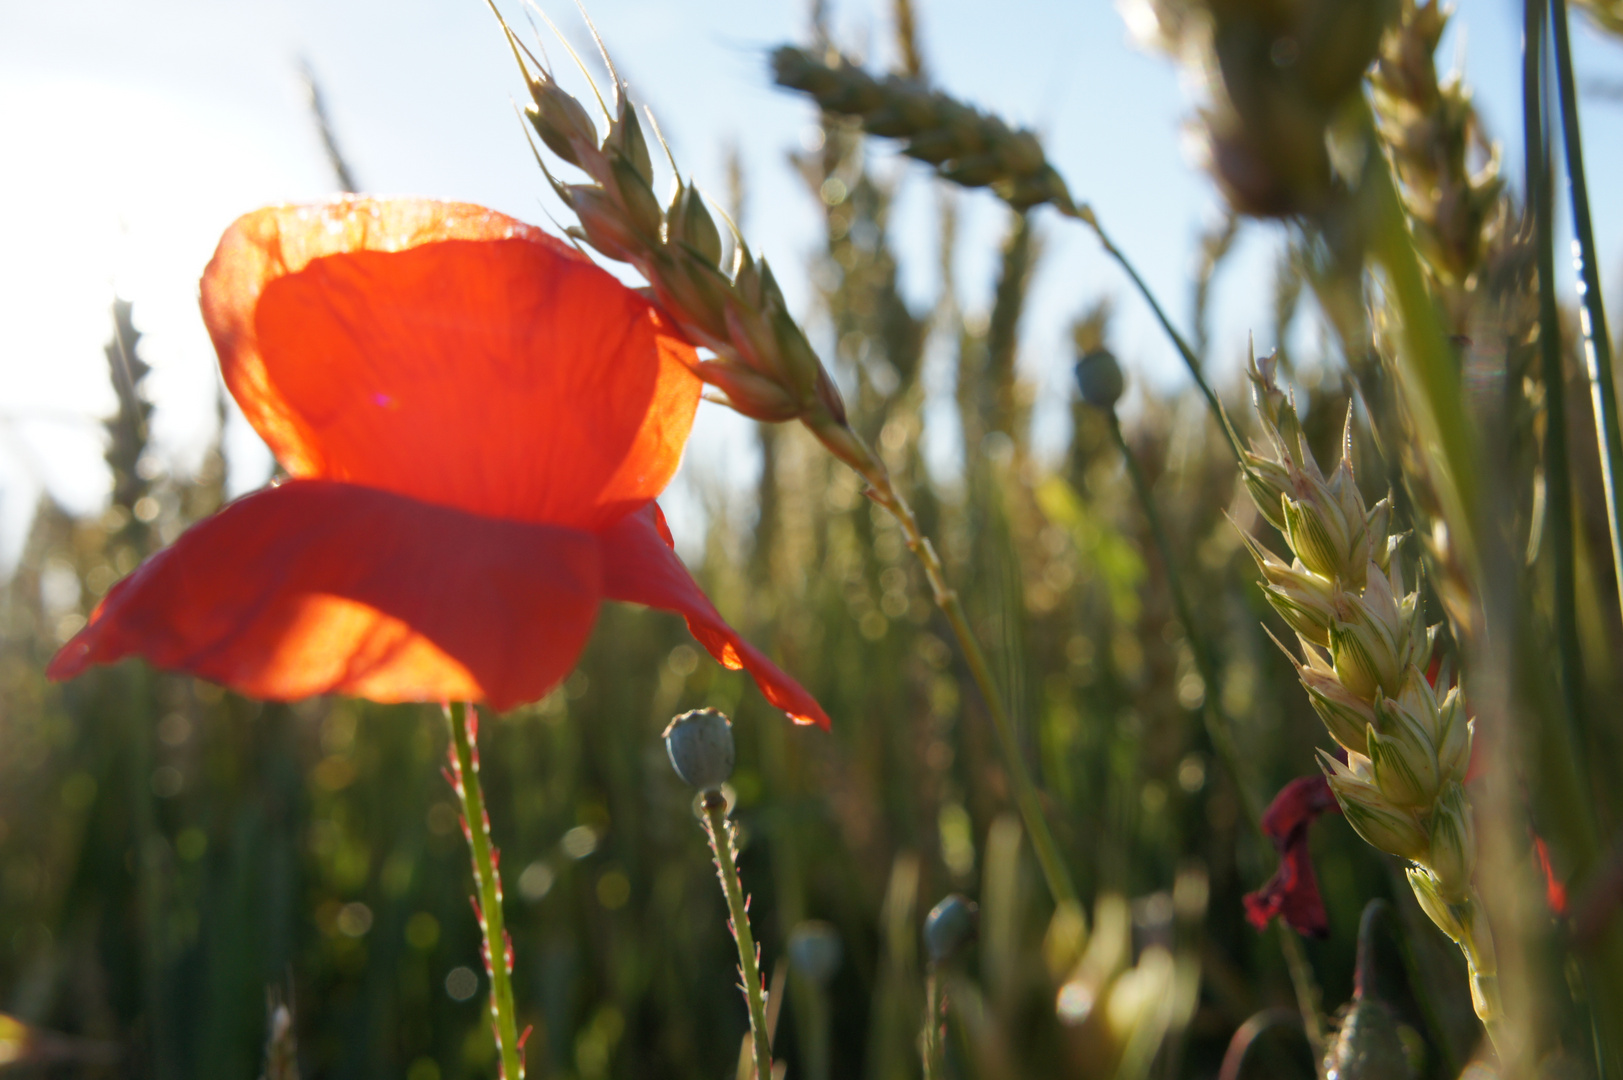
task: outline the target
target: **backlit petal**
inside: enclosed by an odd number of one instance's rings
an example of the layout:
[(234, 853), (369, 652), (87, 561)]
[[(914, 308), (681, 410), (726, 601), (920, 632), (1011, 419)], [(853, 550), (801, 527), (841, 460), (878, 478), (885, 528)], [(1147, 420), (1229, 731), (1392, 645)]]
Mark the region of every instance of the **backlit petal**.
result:
[(657, 309), (571, 248), (520, 222), (475, 206), (419, 200), (347, 199), (319, 205), (271, 207), (240, 218), (226, 233), (202, 280), (202, 307), (228, 385), (249, 419), (293, 477), (335, 480), (373, 487), (492, 517), (597, 530), (662, 491), (678, 464), (700, 393), (694, 354)]
[(602, 534), (604, 598), (645, 605), (682, 614), (695, 638), (726, 668), (748, 670), (766, 698), (797, 722), (829, 728), (829, 719), (814, 697), (729, 626), (705, 596), (675, 552), (667, 526), (657, 504), (649, 503), (645, 508), (626, 517)]
[(324, 693), (342, 693), (382, 701), (484, 700), (499, 711), (541, 697), (572, 668), (594, 621), (602, 583), (596, 538), (577, 530), (490, 519), (348, 484), (296, 480), (243, 498), (191, 529), (110, 591), (83, 630), (59, 652), (47, 671), (53, 679), (69, 679), (89, 666), (139, 654), (159, 668), (189, 672), (259, 699), (291, 700)]

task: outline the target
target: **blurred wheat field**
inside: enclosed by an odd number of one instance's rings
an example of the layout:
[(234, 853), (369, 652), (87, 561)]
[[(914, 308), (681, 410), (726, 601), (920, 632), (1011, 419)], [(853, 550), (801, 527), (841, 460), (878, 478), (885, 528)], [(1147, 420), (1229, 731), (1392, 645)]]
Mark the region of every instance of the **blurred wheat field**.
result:
[[(739, 746), (731, 787), (752, 925), (780, 1011), (772, 1051), (791, 1077), (919, 1077), (927, 992), (946, 994), (945, 1076), (1208, 1077), (1325, 1075), (1302, 1033), (1303, 985), (1331, 1027), (1354, 991), (1361, 915), (1372, 898), (1391, 903), (1395, 931), (1372, 937), (1368, 992), (1386, 999), (1409, 1057), (1345, 1076), (1454, 1078), (1484, 1049), (1462, 957), (1416, 903), (1398, 858), (1377, 852), (1335, 814), (1308, 833), (1329, 924), (1321, 941), (1249, 925), (1243, 900), (1273, 873), (1278, 855), (1249, 816), (1315, 764), (1326, 733), (1278, 639), (1291, 633), (1261, 592), (1240, 531), (1271, 537), (1202, 398), (1138, 387), (1120, 430), (1158, 520), (1153, 525), (1104, 412), (1077, 399), (1061, 453), (1033, 450), (1033, 388), (1019, 377), (1022, 316), (1061, 199), (1011, 197), (990, 316), (967, 315), (950, 283), (927, 311), (904, 298), (892, 216), (898, 174), (858, 113), (821, 100), (820, 141), (793, 161), (826, 227), (809, 269), (853, 427), (908, 493), (986, 652), (1081, 905), (1055, 904), (1032, 849), (986, 704), (896, 520), (799, 424), (759, 425), (760, 476), (753, 489), (713, 488), (697, 577), (729, 621), (804, 683), (834, 720), (830, 733), (789, 725), (742, 674), (714, 664), (672, 614), (606, 605), (578, 668), (543, 701), (485, 720), (482, 770), (501, 867), (529, 1076), (566, 1078), (734, 1076), (747, 1027), (724, 904), (689, 791), (672, 772), (658, 735), (675, 712), (711, 705), (734, 717)], [(53, 685), (43, 668), (117, 580), (224, 501), (220, 447), (190, 476), (153, 467), (137, 311), (120, 302), (106, 356), (120, 410), (105, 425), (115, 490), (101, 515), (78, 519), (46, 501), (0, 600), (0, 1003), (0, 1070), (59, 1077), (380, 1077), (432, 1080), (496, 1075), (460, 810), (442, 774), (445, 730), (436, 708), (335, 698), (266, 704), (131, 660)], [(1503, 418), (1483, 387), (1504, 391), (1503, 458), (1480, 482), (1503, 487), (1501, 525), (1519, 571), (1507, 603), (1549, 629), (1553, 572), (1536, 539), (1548, 485), (1540, 449), (1553, 397), (1564, 405), (1570, 475), (1585, 788), (1600, 848), (1613, 848), (1623, 636), (1579, 310), (1561, 308), (1555, 386), (1523, 339), (1466, 375), (1475, 422)], [(1280, 359), (1318, 461), (1337, 458), (1350, 412), (1358, 484), (1372, 505), (1424, 448), (1382, 456), (1384, 386), (1328, 333)], [(1539, 1003), (1538, 1076), (1596, 1076), (1613, 1016), (1568, 955), (1572, 923), (1542, 915), (1510, 999)], [(1500, 234), (1476, 224), (1500, 264), (1427, 278), (1455, 334), (1480, 333), (1485, 307), (1521, 318), (1532, 244), (1506, 209)], [(932, 472), (922, 459), (926, 355), (950, 357), (964, 465), (955, 476)], [(979, 902), (979, 934), (938, 965), (919, 936), (927, 912), (951, 892)], [(1427, 558), (1426, 623), (1450, 619), (1450, 548), (1428, 546), (1426, 484), (1414, 484), (1412, 560)], [(1193, 360), (1207, 360), (1206, 305), (1247, 209), (1207, 236), (1193, 286)], [(1332, 274), (1301, 243), (1278, 268), (1275, 323), (1283, 329)], [(1074, 360), (1115, 347), (1110, 296), (1077, 295)], [(831, 974), (796, 950), (811, 924), (831, 926), (841, 947)], [(1242, 439), (1256, 431), (1240, 379), (1215, 390)], [(950, 265), (958, 206), (947, 176), (935, 221)], [(1250, 1022), (1261, 1032), (1243, 1069), (1223, 1067), (1232, 1039)], [(923, 71), (904, 2), (893, 11), (915, 80)], [(1240, 775), (1212, 742), (1212, 716), (1231, 726)], [(1569, 644), (1548, 638), (1517, 663), (1550, 667)], [(737, 175), (728, 210), (748, 233), (747, 177)], [(1064, 996), (1091, 962), (1099, 1000)], [(1486, 219), (1500, 190), (1472, 187)]]

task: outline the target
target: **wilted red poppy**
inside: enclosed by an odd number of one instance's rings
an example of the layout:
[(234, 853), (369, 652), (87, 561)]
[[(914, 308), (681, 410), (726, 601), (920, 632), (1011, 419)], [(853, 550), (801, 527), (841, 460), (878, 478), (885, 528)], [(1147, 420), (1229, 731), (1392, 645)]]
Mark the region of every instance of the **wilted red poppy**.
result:
[(1276, 915), (1296, 932), (1319, 939), (1328, 935), (1328, 919), (1311, 861), (1308, 843), (1308, 827), (1323, 814), (1341, 811), (1325, 777), (1317, 774), (1293, 780), (1280, 791), (1263, 815), (1262, 828), (1280, 854), (1280, 864), (1264, 887), (1243, 897), (1248, 918), (1258, 930), (1263, 930)]
[(415, 200), (355, 200), (257, 210), (228, 229), (202, 278), (202, 309), (228, 388), (292, 479), (241, 499), (191, 529), (113, 588), (47, 670), (56, 680), (131, 654), (271, 700), (338, 692), (383, 701), (483, 700), (499, 711), (541, 697), (574, 666), (603, 598), (680, 612), (704, 646), (728, 668), (747, 668), (769, 700), (801, 722), (829, 724), (814, 698), (724, 623), (677, 557), (654, 498), (673, 476), (701, 393), (693, 351), (658, 309), (577, 252), (534, 228), (478, 206)]

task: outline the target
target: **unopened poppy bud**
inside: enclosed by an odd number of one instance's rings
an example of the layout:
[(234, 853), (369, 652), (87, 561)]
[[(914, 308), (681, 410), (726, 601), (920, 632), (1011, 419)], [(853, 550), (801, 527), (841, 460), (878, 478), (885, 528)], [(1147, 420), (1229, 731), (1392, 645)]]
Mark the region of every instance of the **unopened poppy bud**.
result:
[(818, 986), (826, 986), (837, 972), (843, 960), (843, 945), (836, 929), (829, 923), (817, 920), (808, 920), (798, 924), (790, 933), (787, 946), (790, 961), (797, 972)]
[(1334, 1039), (1327, 1051), (1320, 1075), (1338, 1080), (1407, 1080), (1415, 1075), (1396, 1020), (1388, 1006), (1372, 994), (1359, 994), (1345, 1015)]
[(1435, 877), (1439, 894), (1444, 898), (1456, 902), (1468, 896), (1475, 863), (1475, 833), (1472, 812), (1460, 783), (1452, 783), (1445, 789), (1432, 812), (1429, 855), (1424, 861)]
[(735, 749), (730, 721), (726, 715), (715, 709), (705, 708), (690, 711), (674, 718), (663, 733), (668, 755), (675, 770), (682, 780), (700, 791), (716, 790), (732, 775), (735, 759)]
[(962, 894), (953, 893), (947, 896), (931, 909), (925, 921), (924, 938), (927, 953), (932, 963), (939, 964), (948, 961), (975, 937), (978, 924), (978, 906)]
[(1321, 765), (1349, 823), (1372, 846), (1409, 861), (1424, 862), (1430, 840), (1416, 814), (1391, 803), (1370, 780), (1367, 774), (1361, 777), (1348, 766), (1321, 751)]
[(1124, 388), (1124, 377), (1116, 358), (1108, 349), (1099, 348), (1087, 351), (1077, 362), (1075, 374), (1082, 398), (1087, 404), (1105, 411), (1112, 411), (1123, 394)]

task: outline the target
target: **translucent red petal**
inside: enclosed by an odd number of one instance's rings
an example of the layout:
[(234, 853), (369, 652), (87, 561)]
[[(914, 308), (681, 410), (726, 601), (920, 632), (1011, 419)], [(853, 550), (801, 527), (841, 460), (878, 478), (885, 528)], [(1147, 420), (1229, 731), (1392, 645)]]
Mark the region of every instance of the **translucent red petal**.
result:
[(356, 200), (313, 206), (271, 207), (243, 217), (227, 231), (202, 280), (202, 307), (229, 387), (249, 419), (293, 476), (357, 483), (492, 517), (596, 530), (662, 491), (679, 462), (700, 393), (693, 352), (656, 308), (575, 251), (522, 223), (479, 207), (422, 200)]
[(669, 531), (657, 505), (650, 503), (646, 508), (628, 516), (602, 534), (604, 597), (639, 604), (683, 614), (693, 635), (724, 667), (748, 670), (767, 699), (798, 723), (830, 727), (828, 715), (805, 689), (729, 626), (709, 601), (674, 551)]
[(89, 666), (139, 654), (158, 668), (186, 671), (260, 699), (291, 700), (328, 692), (385, 701), (483, 700), (499, 711), (541, 697), (572, 668), (592, 627), (601, 593), (598, 539), (582, 531), (487, 518), (348, 484), (297, 480), (243, 498), (188, 531), (109, 592), (86, 626), (53, 660), (47, 672), (54, 679), (69, 679)]

